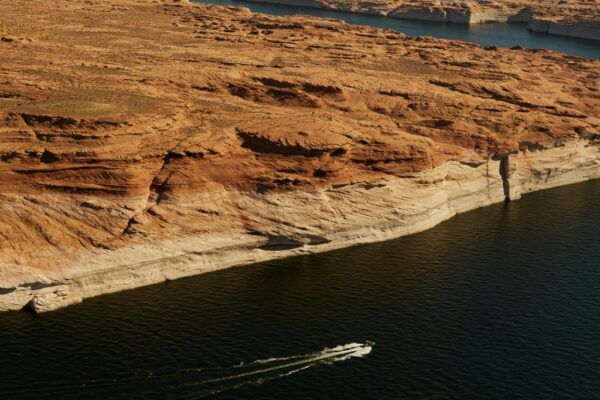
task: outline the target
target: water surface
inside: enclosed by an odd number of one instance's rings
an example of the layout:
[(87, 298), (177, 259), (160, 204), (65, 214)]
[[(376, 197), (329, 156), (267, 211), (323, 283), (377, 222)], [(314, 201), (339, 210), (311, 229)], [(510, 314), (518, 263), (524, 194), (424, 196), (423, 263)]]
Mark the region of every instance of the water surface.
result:
[(591, 58), (600, 58), (600, 41), (581, 39), (528, 31), (524, 23), (509, 24), (505, 23), (476, 24), (474, 25), (397, 19), (378, 16), (347, 13), (308, 7), (261, 3), (256, 3), (233, 0), (192, 0), (194, 1), (214, 4), (243, 6), (250, 9), (254, 12), (275, 15), (309, 15), (319, 17), (341, 19), (351, 24), (366, 25), (383, 28), (387, 28), (404, 33), (410, 36), (431, 36), (444, 39), (450, 39), (467, 41), (485, 45), (494, 45), (502, 47), (511, 47), (517, 45), (528, 48), (545, 48), (563, 52), (568, 54)]
[[(18, 313), (0, 314), (0, 399), (195, 399), (207, 393), (237, 386), (210, 397), (217, 399), (438, 399), (459, 398), (512, 399), (599, 398), (600, 390), (600, 180), (527, 195), (517, 202), (500, 204), (463, 214), (427, 232), (387, 242), (235, 268), (87, 300), (82, 304), (40, 316)], [(245, 361), (244, 371), (276, 366), (284, 356), (306, 361), (328, 348), (369, 340), (376, 342), (370, 354), (341, 361), (320, 362), (291, 374), (297, 366), (205, 385), (203, 380), (235, 376), (240, 370), (233, 366)], [(206, 368), (202, 372), (180, 370)]]

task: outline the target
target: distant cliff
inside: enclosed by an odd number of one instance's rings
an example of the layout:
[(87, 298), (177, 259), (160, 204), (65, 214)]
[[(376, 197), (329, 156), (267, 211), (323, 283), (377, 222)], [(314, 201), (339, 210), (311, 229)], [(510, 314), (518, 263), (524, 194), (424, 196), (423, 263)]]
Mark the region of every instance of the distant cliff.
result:
[(307, 6), (361, 14), (380, 15), (393, 18), (471, 24), (494, 22), (525, 22), (530, 30), (538, 32), (596, 40), (600, 40), (600, 2), (596, 1), (576, 0), (565, 0), (561, 1), (539, 0), (526, 1), (522, 0), (482, 0), (466, 2), (459, 2), (446, 0), (289, 0), (240, 0), (261, 3), (272, 3)]
[(245, 8), (129, 0), (75, 1), (4, 0), (0, 23), (0, 310), (14, 310), (28, 305), (38, 311), (48, 311), (93, 296), (236, 265), (393, 238), (427, 229), (455, 214), (536, 190), (600, 177), (600, 62), (542, 50), (504, 49), (426, 38), (407, 38), (393, 31), (347, 25), (339, 21), (302, 17), (275, 17), (253, 14)]

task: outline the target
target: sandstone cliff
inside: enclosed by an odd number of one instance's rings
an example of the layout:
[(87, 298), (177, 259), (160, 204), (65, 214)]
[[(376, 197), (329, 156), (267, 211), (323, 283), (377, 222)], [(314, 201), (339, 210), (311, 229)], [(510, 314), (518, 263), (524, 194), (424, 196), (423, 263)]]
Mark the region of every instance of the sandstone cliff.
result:
[(300, 5), (354, 13), (387, 16), (393, 18), (473, 24), (491, 22), (525, 22), (530, 30), (538, 32), (597, 40), (600, 40), (600, 2), (593, 0), (564, 0), (560, 1), (548, 0), (478, 0), (463, 2), (448, 0), (305, 0), (245, 0), (255, 2)]
[(129, 0), (77, 1), (3, 0), (0, 23), (0, 310), (19, 309), (30, 303), (38, 311), (50, 310), (92, 296), (234, 265), (390, 238), (426, 229), (458, 213), (533, 190), (600, 177), (600, 63), (543, 50), (501, 49), (426, 38), (406, 38), (396, 32), (347, 25), (337, 20), (256, 15), (243, 8)]

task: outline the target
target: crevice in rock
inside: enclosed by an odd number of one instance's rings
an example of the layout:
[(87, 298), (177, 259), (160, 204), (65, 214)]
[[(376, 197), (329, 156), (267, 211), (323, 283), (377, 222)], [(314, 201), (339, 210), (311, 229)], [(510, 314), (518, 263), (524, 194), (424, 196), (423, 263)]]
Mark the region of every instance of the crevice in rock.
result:
[(40, 159), (41, 162), (47, 164), (59, 161), (59, 156), (52, 152), (46, 149), (41, 156)]
[(247, 132), (237, 129), (237, 135), (242, 141), (241, 147), (248, 149), (256, 153), (266, 153), (288, 155), (296, 155), (308, 157), (314, 157), (321, 156), (330, 149), (317, 149), (304, 147), (299, 144), (290, 144), (271, 139), (252, 132)]
[(153, 205), (158, 205), (165, 197), (165, 193), (167, 192), (168, 188), (168, 182), (172, 175), (174, 171), (171, 171), (167, 177), (161, 182), (159, 183), (154, 181), (150, 189), (154, 192), (155, 196), (155, 204)]
[(316, 177), (322, 178), (327, 176), (327, 171), (323, 170), (319, 168), (320, 169), (316, 169), (313, 173), (313, 176)]
[(342, 93), (342, 89), (334, 85), (322, 85), (308, 82), (303, 84), (303, 89), (307, 92), (320, 94), (327, 95), (325, 94), (333, 95)]
[(129, 219), (127, 224), (125, 228), (123, 229), (122, 234), (132, 234), (133, 232), (133, 225), (137, 224), (136, 217), (138, 215), (134, 215)]
[(290, 250), (298, 248), (303, 246), (304, 244), (303, 242), (281, 235), (276, 235), (268, 234), (267, 236), (268, 240), (266, 244), (258, 247), (260, 250), (275, 251)]
[(17, 289), (15, 288), (0, 288), (0, 295), (6, 295), (11, 293), (15, 291)]
[(267, 86), (275, 87), (280, 88), (293, 88), (297, 86), (295, 83), (271, 78), (261, 77), (255, 77), (254, 80), (259, 82)]
[[(185, 158), (188, 155), (174, 150), (190, 136), (188, 133), (185, 137), (178, 141), (174, 147), (166, 153), (158, 170), (151, 181), (148, 190), (145, 206), (138, 212), (131, 216), (122, 232), (122, 235), (134, 233), (134, 225), (139, 223), (137, 217), (142, 214), (149, 211), (152, 207), (160, 203), (165, 198), (165, 193), (168, 189), (167, 182), (174, 172), (175, 171), (170, 172), (165, 179), (160, 182), (158, 180), (167, 165), (173, 160)], [(154, 197), (154, 203), (152, 201)]]
[(510, 170), (509, 155), (503, 155), (499, 157), (500, 161), (499, 172), (503, 182), (503, 190), (505, 198), (505, 201), (510, 201)]

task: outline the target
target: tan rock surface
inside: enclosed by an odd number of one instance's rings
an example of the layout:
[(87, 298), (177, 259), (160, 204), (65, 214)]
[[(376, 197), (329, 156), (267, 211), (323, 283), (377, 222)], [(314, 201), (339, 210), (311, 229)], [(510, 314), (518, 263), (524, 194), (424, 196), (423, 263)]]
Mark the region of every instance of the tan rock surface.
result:
[[(426, 229), (456, 213), (502, 200), (505, 192), (515, 199), (527, 191), (600, 177), (600, 61), (569, 57), (555, 52), (498, 49), (428, 38), (406, 39), (396, 32), (346, 25), (339, 21), (300, 17), (274, 17), (252, 14), (247, 9), (182, 3), (127, 0), (80, 1), (0, 0), (0, 112), (0, 309), (19, 309), (32, 300), (43, 312), (87, 297), (243, 263), (385, 239)], [(504, 167), (510, 176), (504, 187), (500, 171)]]

